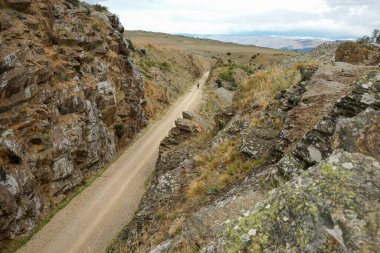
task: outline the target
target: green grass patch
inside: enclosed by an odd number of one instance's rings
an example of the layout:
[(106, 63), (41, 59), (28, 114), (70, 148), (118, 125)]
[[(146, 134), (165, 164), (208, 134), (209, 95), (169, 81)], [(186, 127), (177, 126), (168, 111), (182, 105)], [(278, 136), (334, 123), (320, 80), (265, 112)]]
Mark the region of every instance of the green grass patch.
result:
[(166, 62), (161, 62), (150, 59), (146, 59), (142, 58), (141, 60), (140, 58), (139, 66), (146, 72), (147, 72), (152, 68), (154, 67), (158, 68), (163, 72), (170, 72), (172, 69), (170, 63)]
[(229, 67), (229, 68), (220, 72), (218, 76), (219, 76), (219, 78), (225, 81), (231, 82), (235, 82), (234, 75), (234, 71), (232, 67)]
[(66, 0), (66, 2), (72, 4), (74, 6), (78, 7), (80, 3), (80, 1), (78, 0)]

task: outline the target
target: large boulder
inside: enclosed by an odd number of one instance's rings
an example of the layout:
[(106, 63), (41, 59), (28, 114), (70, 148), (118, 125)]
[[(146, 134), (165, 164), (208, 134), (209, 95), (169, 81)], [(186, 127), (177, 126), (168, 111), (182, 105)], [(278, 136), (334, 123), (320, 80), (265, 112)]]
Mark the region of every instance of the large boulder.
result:
[(160, 144), (160, 154), (161, 154), (173, 148), (186, 141), (191, 137), (198, 133), (206, 132), (209, 126), (206, 120), (201, 117), (201, 116), (194, 113), (188, 112), (183, 112), (183, 118), (178, 118), (175, 122), (175, 127), (170, 130), (168, 136), (164, 138), (164, 139)]
[(336, 51), (335, 60), (339, 62), (345, 62), (353, 64), (376, 65), (380, 64), (380, 48), (369, 44), (360, 44), (353, 42), (346, 42), (339, 45)]
[(268, 152), (270, 151), (274, 144), (275, 139), (280, 131), (271, 127), (263, 128), (256, 127), (251, 129), (246, 129), (241, 132), (241, 152), (251, 158), (259, 160), (264, 158), (268, 156)]
[(380, 160), (380, 112), (376, 111), (371, 108), (369, 108), (357, 116), (353, 118), (343, 118), (338, 120), (336, 130), (334, 137), (334, 144), (335, 148), (340, 148), (350, 152), (359, 152), (367, 155), (372, 156), (378, 160)]
[(245, 210), (238, 218), (227, 225), (222, 238), (219, 242), (219, 250), (211, 252), (348, 252), (380, 252), (380, 240), (378, 236), (380, 225), (379, 215), (380, 211), (380, 199), (378, 182), (380, 181), (380, 165), (378, 161), (371, 157), (356, 153), (336, 152), (326, 160), (311, 168), (306, 172), (295, 178), (288, 183), (269, 194), (265, 200), (250, 209)]
[(184, 119), (191, 120), (199, 124), (204, 129), (211, 129), (212, 127), (209, 123), (208, 121), (198, 114), (197, 114), (193, 112), (187, 111), (183, 111), (182, 114)]

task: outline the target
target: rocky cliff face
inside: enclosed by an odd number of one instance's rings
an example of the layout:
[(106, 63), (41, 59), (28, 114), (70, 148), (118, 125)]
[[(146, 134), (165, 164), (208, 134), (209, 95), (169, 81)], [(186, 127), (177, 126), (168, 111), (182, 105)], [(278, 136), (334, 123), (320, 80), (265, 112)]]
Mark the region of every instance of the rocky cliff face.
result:
[(92, 6), (76, 1), (54, 0), (47, 1), (13, 0), (1, 1), (0, 18), (0, 242), (31, 231), (38, 220), (52, 204), (59, 202), (72, 190), (97, 170), (112, 160), (115, 155), (146, 123), (144, 112), (144, 89), (141, 76), (130, 61), (128, 44), (123, 36), (124, 30), (117, 17), (105, 11), (98, 11)]
[[(271, 101), (262, 107), (254, 101), (243, 108), (235, 107), (235, 111), (229, 110), (216, 115), (216, 128), (210, 139), (200, 134), (196, 137), (187, 136), (186, 141), (167, 147), (158, 160), (152, 182), (135, 217), (120, 235), (117, 245), (113, 247), (114, 252), (301, 252), (376, 252), (380, 251), (379, 236), (379, 148), (380, 72), (377, 61), (370, 64), (365, 58), (357, 65), (331, 61), (336, 49), (343, 50), (340, 45), (324, 45), (314, 52), (296, 57), (292, 62), (305, 61), (299, 67), (300, 77), (297, 83), (276, 93)], [(259, 82), (267, 77), (261, 73), (253, 82)], [(237, 93), (234, 99), (242, 99), (242, 93)], [(276, 85), (277, 79), (271, 85)]]

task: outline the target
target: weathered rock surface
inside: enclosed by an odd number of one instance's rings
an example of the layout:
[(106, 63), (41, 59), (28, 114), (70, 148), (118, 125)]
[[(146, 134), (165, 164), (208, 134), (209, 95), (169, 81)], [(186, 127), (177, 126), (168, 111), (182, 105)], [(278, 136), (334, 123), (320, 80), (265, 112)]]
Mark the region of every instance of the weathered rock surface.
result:
[(350, 152), (357, 153), (362, 153), (375, 158), (380, 161), (380, 137), (379, 133), (380, 125), (380, 111), (378, 110), (376, 111), (371, 108), (369, 108), (357, 116), (353, 118), (342, 118), (338, 120), (335, 133), (333, 138), (334, 148), (341, 148)]
[[(181, 233), (165, 244), (165, 249), (161, 252), (171, 252), (179, 249), (184, 241), (202, 245), (205, 240), (210, 243), (199, 252), (222, 252), (227, 251), (228, 239), (218, 237), (222, 234), (231, 232), (235, 236), (235, 227), (242, 219), (248, 219), (251, 211), (255, 209), (268, 191), (284, 184), (289, 185), (288, 181), (303, 176), (304, 171), (314, 164), (318, 163), (323, 164), (323, 160), (329, 158), (334, 150), (343, 150), (351, 152), (357, 152), (374, 157), (379, 153), (375, 151), (380, 143), (377, 137), (380, 132), (380, 128), (378, 124), (378, 115), (379, 111), (376, 106), (372, 107), (362, 102), (362, 96), (366, 93), (377, 92), (373, 85), (371, 91), (366, 84), (367, 89), (363, 89), (363, 84), (358, 84), (350, 93), (340, 99), (322, 121), (313, 128), (294, 146), (293, 150), (284, 156), (277, 163), (263, 167), (260, 172), (255, 173), (210, 204), (193, 213), (190, 217), (183, 222)], [(241, 241), (236, 242), (235, 238), (228, 244), (232, 252), (244, 251), (244, 247), (239, 248), (240, 243), (244, 242), (248, 244), (254, 239), (249, 239), (256, 233), (252, 230), (250, 236), (241, 233)], [(271, 249), (272, 253), (285, 251), (280, 244), (286, 237), (280, 237), (284, 234), (271, 231), (265, 238), (269, 238), (275, 233), (278, 238), (278, 244)], [(361, 231), (357, 234), (365, 234), (366, 241), (370, 243), (375, 241), (368, 232)], [(340, 110), (342, 103), (351, 108), (352, 114), (346, 115), (346, 110)], [(312, 251), (318, 247), (312, 244), (311, 248), (303, 249), (299, 248), (295, 251)], [(314, 194), (314, 200), (329, 203), (327, 199), (320, 199), (319, 194)], [(353, 165), (348, 161), (341, 161), (341, 164), (351, 169)], [(233, 225), (229, 225), (233, 217), (238, 216), (240, 212), (240, 218)], [(293, 245), (295, 236), (291, 236), (288, 243), (292, 247), (299, 247)], [(282, 223), (278, 229), (288, 229), (287, 223)], [(309, 176), (304, 177), (315, 184), (316, 180)], [(375, 243), (372, 252), (376, 252), (379, 246)], [(306, 237), (315, 232), (299, 234)], [(359, 204), (365, 192), (362, 192), (361, 198), (356, 200)], [(303, 217), (300, 213), (289, 217)], [(277, 225), (267, 223), (268, 227), (277, 227)], [(343, 134), (341, 127), (344, 127), (344, 135), (349, 138), (342, 138)], [(253, 229), (258, 233), (257, 228), (251, 228), (244, 233), (248, 234), (249, 230)], [(358, 137), (354, 143), (350, 136)], [(351, 155), (343, 152), (345, 159)], [(365, 158), (366, 161), (370, 160), (376, 162), (373, 158)], [(348, 102), (345, 98), (355, 98)], [(352, 122), (346, 126), (343, 122)], [(363, 162), (358, 162), (361, 166), (365, 166)], [(226, 233), (225, 231), (226, 224), (229, 229)], [(374, 215), (369, 210), (367, 215)], [(360, 182), (354, 186), (359, 188)], [(280, 216), (276, 212), (273, 217)], [(358, 154), (353, 156), (366, 157)], [(368, 171), (368, 177), (373, 174)], [(324, 192), (318, 188), (317, 192)], [(368, 203), (372, 199), (367, 197)], [(279, 212), (285, 208), (278, 208)], [(271, 220), (264, 219), (265, 223)], [(260, 210), (257, 215), (262, 215)], [(357, 175), (353, 175), (353, 181)], [(307, 151), (301, 153), (303, 149)], [(290, 232), (285, 230), (285, 234)], [(268, 242), (268, 247), (272, 246)]]
[(245, 210), (238, 219), (234, 220), (226, 226), (222, 239), (217, 241), (217, 246), (212, 250), (206, 252), (285, 252), (289, 251), (300, 252), (378, 252), (380, 248), (380, 243), (378, 235), (380, 222), (377, 215), (380, 211), (379, 198), (380, 165), (378, 161), (371, 157), (356, 153), (336, 152), (326, 160), (313, 167), (269, 194), (267, 198), (255, 206)]
[[(288, 102), (281, 108), (286, 114), (286, 118), (280, 136), (276, 144), (276, 148), (279, 152), (286, 153), (294, 148), (294, 145), (309, 131), (322, 120), (322, 118), (330, 112), (339, 98), (351, 92), (360, 76), (361, 68), (348, 64), (343, 64), (335, 66), (321, 66), (309, 80), (300, 83), (298, 87), (291, 88), (286, 94)], [(348, 77), (345, 73), (351, 73)], [(295, 104), (291, 101), (299, 101)], [(293, 94), (289, 97), (288, 93)]]
[(160, 154), (180, 144), (185, 141), (192, 136), (197, 133), (204, 132), (210, 127), (207, 121), (200, 116), (190, 112), (183, 112), (183, 118), (180, 118), (175, 121), (175, 127), (171, 129), (168, 135), (160, 144)]
[(146, 123), (144, 112), (144, 89), (141, 75), (130, 61), (128, 45), (123, 36), (123, 28), (116, 16), (110, 13), (95, 11), (91, 5), (81, 4), (77, 7), (63, 0), (42, 1), (16, 0), (6, 0), (0, 12), (0, 153), (0, 252), (3, 241), (31, 231), (40, 217), (51, 205), (64, 199), (70, 191), (79, 185), (95, 171), (109, 162), (114, 156)]
[[(180, 135), (173, 136), (173, 131), (170, 130), (169, 137), (175, 138), (179, 141), (172, 142), (168, 146), (168, 138), (164, 139), (161, 143), (159, 158), (156, 164), (156, 168), (149, 183), (149, 187), (139, 206), (139, 210), (132, 222), (129, 225), (129, 229), (122, 232), (119, 239), (128, 240), (131, 251), (139, 247), (140, 241), (135, 241), (131, 240), (137, 231), (144, 229), (145, 223), (148, 220), (152, 221), (156, 219), (160, 219), (160, 215), (157, 210), (163, 213), (168, 212), (167, 208), (174, 206), (176, 202), (184, 201), (185, 196), (183, 193), (189, 177), (193, 175), (193, 162), (192, 157), (198, 152), (200, 148), (198, 144), (189, 141), (201, 131), (205, 131), (208, 129), (203, 127), (199, 122), (207, 122), (200, 116), (190, 112), (183, 112), (184, 119), (177, 120), (176, 126), (172, 130), (178, 131)], [(155, 252), (161, 252), (171, 243), (167, 241), (158, 246)], [(159, 223), (152, 223), (149, 229), (156, 231), (160, 230)], [(180, 223), (184, 220), (180, 218), (175, 221)], [(172, 232), (175, 232), (173, 227)]]

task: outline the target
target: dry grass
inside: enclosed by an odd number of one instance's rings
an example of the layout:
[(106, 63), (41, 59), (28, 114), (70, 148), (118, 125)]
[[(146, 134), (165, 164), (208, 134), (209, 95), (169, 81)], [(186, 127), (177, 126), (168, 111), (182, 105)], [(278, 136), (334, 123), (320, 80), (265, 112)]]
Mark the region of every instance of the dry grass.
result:
[(178, 218), (176, 219), (175, 219), (173, 223), (170, 228), (169, 227), (168, 234), (171, 236), (173, 236), (179, 233), (181, 230), (183, 226), (184, 220), (184, 218)]
[[(253, 61), (255, 63), (262, 64), (275, 63), (282, 59), (291, 55), (296, 55), (297, 53), (290, 52), (252, 46), (221, 42), (213, 40), (192, 38), (190, 37), (176, 36), (168, 34), (139, 31), (126, 31), (125, 33), (126, 37), (131, 39), (136, 45), (145, 46), (149, 44), (155, 44), (167, 49), (174, 49), (193, 54), (201, 57), (210, 62), (210, 59), (222, 58), (227, 61), (229, 59), (235, 62), (243, 63), (245, 64)], [(226, 55), (229, 51), (232, 55)], [(253, 60), (252, 56), (258, 56)]]
[(238, 91), (239, 94), (235, 97), (240, 99), (235, 99), (234, 104), (235, 109), (244, 109), (251, 106), (255, 103), (262, 109), (266, 108), (267, 106), (274, 97), (278, 91), (288, 88), (297, 82), (299, 77), (299, 72), (298, 67), (293, 67), (289, 69), (284, 70), (277, 67), (272, 67), (265, 70), (258, 70), (245, 81), (242, 86), (240, 91)]
[(206, 188), (205, 185), (206, 184), (202, 181), (195, 181), (191, 183), (187, 192), (187, 196), (190, 198), (197, 196), (204, 192)]
[(300, 70), (306, 66), (312, 67), (316, 67), (321, 65), (321, 62), (317, 59), (312, 59), (308, 61), (299, 62), (295, 64), (294, 68), (298, 70)]
[(282, 127), (282, 121), (280, 117), (278, 116), (274, 118), (272, 118), (272, 122), (274, 129), (280, 130)]
[(195, 253), (199, 252), (199, 249), (197, 247), (186, 240), (183, 240), (181, 243), (181, 244), (178, 249), (174, 250), (173, 253)]
[[(262, 127), (266, 125), (268, 115), (260, 113), (261, 112), (253, 112), (252, 116), (250, 117), (252, 118), (249, 124), (249, 128)], [(280, 117), (277, 114), (269, 116), (272, 123), (272, 127), (275, 129), (280, 130), (282, 126), (282, 122)]]
[(187, 192), (188, 199), (192, 199), (207, 194), (216, 194), (225, 189), (233, 183), (245, 176), (247, 172), (261, 164), (264, 161), (248, 160), (244, 159), (239, 151), (239, 146), (237, 142), (233, 141), (229, 141), (218, 145), (217, 145), (207, 152), (194, 158), (199, 175), (196, 179), (191, 182)]
[(254, 114), (253, 112), (252, 120), (250, 121), (249, 128), (252, 128), (257, 127), (264, 123), (264, 119), (263, 118), (259, 116), (259, 114), (255, 112)]

